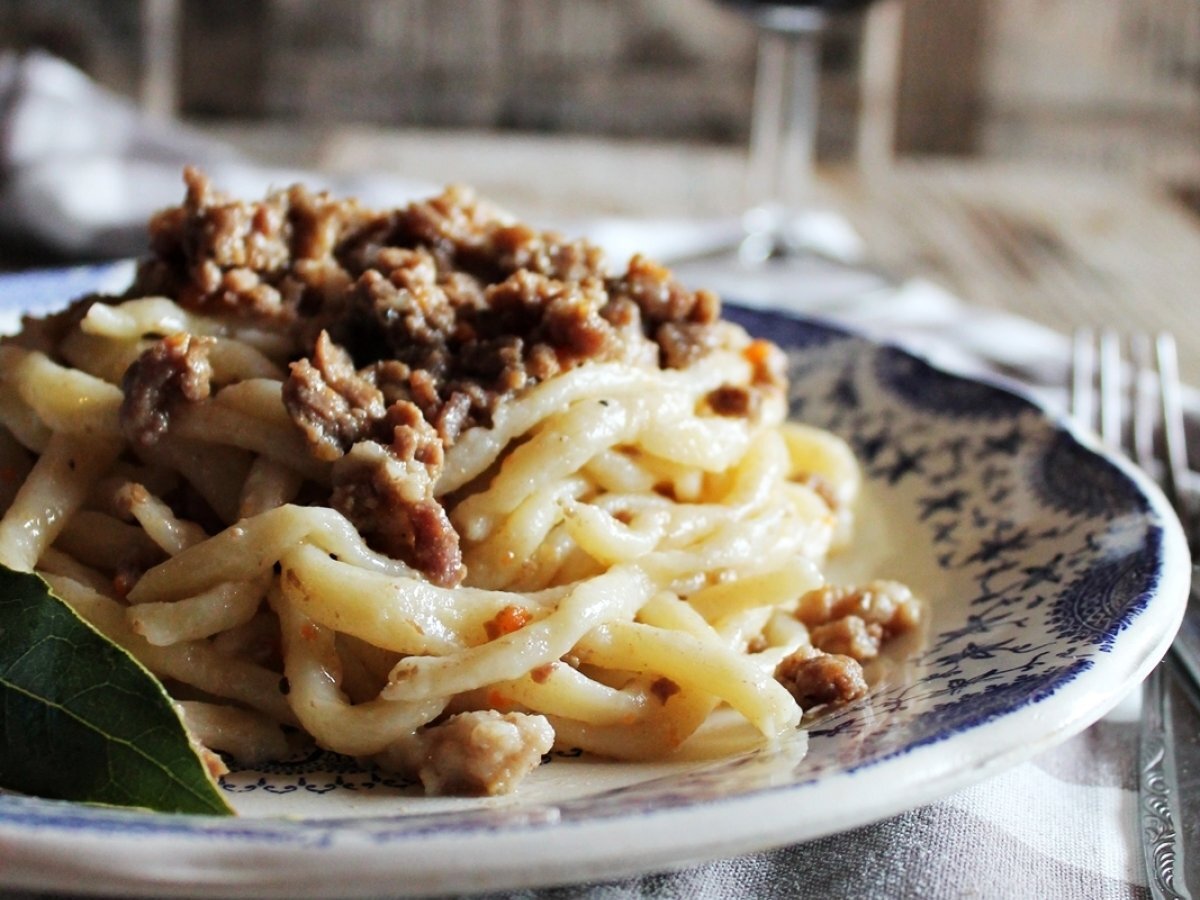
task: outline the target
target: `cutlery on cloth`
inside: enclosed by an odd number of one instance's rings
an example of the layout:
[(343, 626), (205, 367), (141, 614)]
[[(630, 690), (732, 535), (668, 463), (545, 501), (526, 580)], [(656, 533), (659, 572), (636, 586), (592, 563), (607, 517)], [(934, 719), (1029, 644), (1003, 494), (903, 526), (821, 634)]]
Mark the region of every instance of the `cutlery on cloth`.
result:
[[(1200, 570), (1195, 569), (1183, 624), (1165, 660), (1148, 677), (1143, 687), (1139, 747), (1138, 813), (1140, 818), (1139, 832), (1151, 896), (1158, 898), (1191, 898), (1200, 881), (1200, 747)], [(1180, 519), (1195, 554), (1197, 545), (1196, 516), (1187, 484), (1189, 471), (1175, 343), (1170, 334), (1131, 336), (1129, 366), (1123, 361), (1121, 339), (1115, 331), (1105, 329), (1097, 336), (1089, 329), (1081, 329), (1073, 336), (1071, 413), (1080, 424), (1097, 430), (1105, 446), (1131, 458), (1160, 484)]]

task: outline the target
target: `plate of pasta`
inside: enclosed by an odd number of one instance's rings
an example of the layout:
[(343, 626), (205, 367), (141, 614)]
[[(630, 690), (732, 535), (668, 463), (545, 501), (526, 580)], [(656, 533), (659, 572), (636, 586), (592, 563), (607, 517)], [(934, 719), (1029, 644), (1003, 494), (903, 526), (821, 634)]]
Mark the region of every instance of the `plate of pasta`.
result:
[[(185, 201), (150, 222), (150, 254), (139, 262), (0, 276), (0, 505), (0, 563), (13, 577), (41, 579), (48, 603), (137, 670), (233, 817), (131, 792), (111, 763), (94, 783), (74, 775), (102, 765), (53, 740), (44, 718), (111, 722), (135, 716), (110, 684), (91, 685), (21, 713), (30, 682), (53, 698), (54, 668), (33, 671), (0, 583), (0, 687), (6, 748), (0, 748), (0, 883), (8, 887), (155, 895), (319, 897), (469, 891), (618, 876), (814, 838), (892, 815), (991, 774), (1089, 725), (1114, 705), (1163, 656), (1181, 616), (1191, 567), (1179, 524), (1149, 480), (1012, 389), (946, 373), (903, 351), (797, 315), (725, 304), (640, 256), (614, 272), (594, 247), (524, 226), (462, 189), (384, 212), (294, 187), (252, 202), (226, 197), (190, 170)], [(23, 757), (51, 759), (63, 771), (22, 782)], [(108, 707), (97, 721), (80, 712), (79, 695)], [(112, 760), (137, 738), (101, 742)]]

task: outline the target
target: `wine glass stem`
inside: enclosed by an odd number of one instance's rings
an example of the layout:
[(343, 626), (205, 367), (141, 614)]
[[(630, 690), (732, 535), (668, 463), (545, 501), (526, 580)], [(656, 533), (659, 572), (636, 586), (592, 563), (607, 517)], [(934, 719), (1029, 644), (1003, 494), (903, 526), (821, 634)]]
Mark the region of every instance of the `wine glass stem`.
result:
[(748, 173), (749, 204), (753, 208), (797, 209), (808, 200), (814, 167), (820, 75), (820, 24), (808, 28), (783, 30), (764, 28), (760, 30)]

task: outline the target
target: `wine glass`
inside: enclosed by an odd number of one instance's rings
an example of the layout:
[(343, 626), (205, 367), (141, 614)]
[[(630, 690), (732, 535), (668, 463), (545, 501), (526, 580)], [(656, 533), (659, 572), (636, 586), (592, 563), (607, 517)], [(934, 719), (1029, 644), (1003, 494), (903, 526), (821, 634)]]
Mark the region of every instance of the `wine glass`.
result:
[(747, 174), (748, 210), (744, 218), (744, 236), (738, 248), (738, 256), (745, 264), (756, 265), (770, 259), (798, 255), (834, 256), (813, 233), (811, 218), (800, 214), (811, 198), (815, 158), (820, 77), (821, 39), (830, 17), (866, 8), (870, 0), (722, 0), (723, 4), (748, 16), (759, 29), (758, 54), (751, 126), (749, 164)]

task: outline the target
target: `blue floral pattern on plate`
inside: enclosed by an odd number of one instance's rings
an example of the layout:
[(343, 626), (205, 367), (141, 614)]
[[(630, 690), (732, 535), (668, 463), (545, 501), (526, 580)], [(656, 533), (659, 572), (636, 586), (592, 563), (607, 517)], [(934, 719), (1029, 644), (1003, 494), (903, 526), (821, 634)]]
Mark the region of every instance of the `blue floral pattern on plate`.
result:
[[(823, 324), (772, 312), (730, 308), (731, 317), (783, 346), (790, 353), (792, 415), (840, 434), (853, 446), (864, 470), (866, 494), (860, 518), (872, 574), (908, 581), (931, 605), (928, 629), (907, 660), (883, 672), (868, 699), (810, 723), (809, 732), (783, 744), (582, 794), (425, 809), (407, 784), (327, 753), (226, 777), (230, 797), (307, 795), (329, 805), (329, 812), (309, 805), (303, 821), (274, 818), (211, 819), (164, 816), (0, 795), (0, 832), (104, 835), (119, 843), (150, 834), (211, 844), (267, 844), (309, 849), (337, 845), (349, 837), (396, 852), (397, 868), (422, 864), (407, 848), (427, 836), (530, 835), (604, 819), (629, 824), (665, 810), (687, 812), (750, 797), (816, 797), (828, 781), (896, 766), (925, 788), (889, 804), (894, 811), (938, 792), (937, 778), (953, 784), (937, 747), (951, 748), (968, 762), (1018, 758), (1032, 746), (1095, 720), (1161, 654), (1183, 598), (1178, 581), (1188, 562), (1176, 522), (1157, 493), (1126, 467), (1103, 456), (1025, 398), (1004, 388), (945, 373), (894, 347), (882, 346)], [(862, 800), (857, 819), (851, 790), (848, 813), (831, 826), (799, 827), (795, 835), (807, 838), (879, 815), (879, 809)], [(1047, 721), (1011, 735), (1002, 730), (1032, 708)], [(337, 805), (348, 797), (378, 800), (349, 818), (338, 818)], [(10, 279), (0, 278), (0, 300), (21, 302)], [(544, 770), (590, 764), (556, 754)]]

